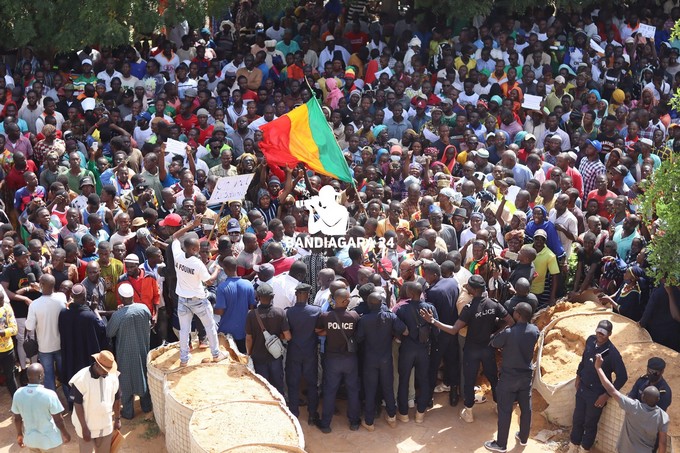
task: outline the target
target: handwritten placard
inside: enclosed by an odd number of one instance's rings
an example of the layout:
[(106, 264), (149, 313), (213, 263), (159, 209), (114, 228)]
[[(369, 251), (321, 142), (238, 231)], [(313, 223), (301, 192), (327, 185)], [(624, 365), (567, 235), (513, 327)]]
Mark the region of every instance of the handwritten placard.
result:
[(216, 204), (226, 202), (230, 200), (241, 200), (243, 199), (254, 176), (254, 174), (245, 174), (247, 175), (242, 175), (219, 178), (209, 200), (209, 204)]
[(166, 142), (166, 152), (173, 154), (180, 155), (186, 158), (186, 147), (187, 145), (183, 142), (169, 138), (168, 138)]
[(640, 24), (638, 30), (638, 34), (639, 34), (646, 38), (652, 38), (652, 40), (655, 36), (656, 31), (656, 27), (641, 23)]

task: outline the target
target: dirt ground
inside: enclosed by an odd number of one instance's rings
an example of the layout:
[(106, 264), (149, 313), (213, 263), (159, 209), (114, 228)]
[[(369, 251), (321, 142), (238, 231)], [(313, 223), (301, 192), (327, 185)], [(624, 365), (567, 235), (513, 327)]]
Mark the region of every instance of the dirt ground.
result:
[[(332, 433), (324, 435), (317, 428), (308, 426), (305, 408), (301, 410), (300, 422), (305, 435), (306, 449), (309, 453), (329, 451), (336, 453), (376, 452), (387, 453), (402, 453), (423, 452), (432, 453), (457, 451), (464, 452), (484, 452), (483, 442), (495, 437), (497, 419), (490, 403), (477, 405), (474, 409), (475, 422), (471, 424), (464, 423), (458, 416), (462, 402), (455, 408), (448, 406), (448, 394), (435, 394), (435, 406), (426, 413), (424, 424), (414, 424), (413, 418), (415, 409), (411, 409), (411, 421), (407, 423), (398, 422), (397, 428), (391, 429), (382, 418), (376, 420), (374, 432), (370, 433), (362, 428), (356, 432), (350, 431), (345, 413), (345, 401), (339, 401), (332, 424)], [(123, 420), (122, 433), (125, 438), (121, 451), (127, 453), (147, 452), (152, 453), (166, 453), (164, 435), (159, 433), (152, 414), (143, 414), (137, 405), (135, 420)], [(507, 451), (531, 453), (551, 451), (566, 451), (567, 432), (557, 436), (558, 442), (543, 444), (532, 439), (542, 429), (557, 429), (547, 424), (538, 412), (543, 404), (540, 396), (533, 399), (534, 413), (530, 439), (527, 447), (521, 447), (514, 438), (514, 433), (518, 429), (517, 412), (513, 417)], [(18, 447), (10, 410), (10, 399), (5, 389), (0, 387), (0, 453), (28, 451)], [(64, 453), (74, 453), (79, 450), (69, 415), (64, 420), (74, 440), (64, 446)]]

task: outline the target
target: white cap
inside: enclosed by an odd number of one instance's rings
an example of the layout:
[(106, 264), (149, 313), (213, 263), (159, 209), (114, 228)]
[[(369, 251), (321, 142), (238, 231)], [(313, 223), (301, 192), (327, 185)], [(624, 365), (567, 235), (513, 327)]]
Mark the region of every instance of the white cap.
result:
[(128, 283), (124, 283), (120, 285), (118, 289), (118, 293), (121, 297), (126, 298), (132, 298), (134, 295), (134, 291), (132, 286)]
[(140, 262), (139, 258), (137, 255), (133, 254), (129, 254), (124, 258), (124, 262), (127, 263), (134, 263), (139, 264)]
[(96, 103), (95, 99), (93, 98), (88, 98), (90, 97), (83, 99), (81, 102), (81, 106), (84, 112), (94, 110)]
[(88, 58), (87, 58), (82, 61), (81, 65), (90, 64), (88, 65), (92, 66), (92, 60)]
[(408, 46), (412, 47), (417, 46), (421, 46), (421, 44), (422, 44), (420, 39), (416, 37), (414, 37), (409, 41)]

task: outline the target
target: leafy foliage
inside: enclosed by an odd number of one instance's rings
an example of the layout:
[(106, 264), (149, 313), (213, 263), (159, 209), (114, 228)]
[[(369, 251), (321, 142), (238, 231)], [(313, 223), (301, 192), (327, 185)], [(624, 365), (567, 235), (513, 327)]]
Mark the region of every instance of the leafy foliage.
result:
[(185, 19), (193, 27), (198, 28), (202, 27), (206, 17), (219, 9), (220, 5), (217, 0), (197, 0), (191, 1), (167, 0), (164, 13), (160, 14), (159, 9), (161, 1), (157, 0), (110, 0), (103, 2), (96, 0), (82, 0), (76, 3), (59, 0), (28, 2), (18, 2), (14, 0), (0, 0), (0, 27), (3, 31), (2, 47), (9, 48), (31, 45), (36, 51), (51, 54), (57, 51), (80, 49), (86, 44), (95, 44), (105, 47), (126, 44), (132, 40), (144, 36), (148, 36), (164, 27), (171, 27)]
[(645, 192), (642, 201), (640, 213), (645, 221), (650, 222), (654, 219), (654, 216), (658, 217), (659, 228), (648, 247), (650, 251), (648, 258), (651, 265), (651, 273), (657, 280), (666, 277), (668, 285), (680, 285), (680, 189), (678, 185), (680, 178), (680, 164), (675, 157), (663, 162), (660, 168), (653, 173), (651, 180), (645, 188)]

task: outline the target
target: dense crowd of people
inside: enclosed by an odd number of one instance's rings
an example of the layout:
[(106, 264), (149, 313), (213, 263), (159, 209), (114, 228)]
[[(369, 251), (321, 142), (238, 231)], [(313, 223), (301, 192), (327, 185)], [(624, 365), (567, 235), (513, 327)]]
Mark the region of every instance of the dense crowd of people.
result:
[[(140, 397), (142, 411), (151, 411), (145, 364), (148, 349), (179, 339), (181, 367), (189, 363), (192, 330), (198, 333), (197, 349), (210, 349), (214, 361), (222, 360), (216, 333), (230, 334), (257, 371), (284, 395), (294, 416), (306, 403), (310, 423), (329, 433), (339, 391), (347, 400), (349, 428), (373, 430), (383, 403), (388, 426), (410, 421), (409, 409), (415, 407), (415, 423), (423, 423), (434, 393), (447, 392), (452, 407), (463, 397), (462, 420), (473, 423), (473, 406), (487, 400), (474, 387), (480, 368), (490, 383), (499, 416), (497, 439), (484, 444), (491, 451), (506, 451), (513, 404), (517, 400), (522, 412), (518, 442), (527, 443), (531, 416), (532, 352), (539, 334), (531, 315), (562, 297), (596, 293), (600, 303), (640, 324), (656, 342), (680, 351), (680, 294), (677, 288), (648, 277), (647, 246), (664, 225), (644, 220), (639, 211), (639, 199), (650, 176), (680, 148), (680, 122), (669, 101), (680, 83), (680, 41), (671, 40), (670, 31), (680, 12), (673, 2), (570, 13), (538, 8), (516, 16), (501, 12), (465, 23), (446, 24), (413, 9), (400, 16), (370, 11), (362, 1), (300, 4), (267, 21), (249, 0), (239, 0), (214, 28), (192, 29), (184, 22), (157, 38), (114, 49), (90, 47), (51, 58), (21, 48), (15, 64), (0, 64), (0, 167), (4, 222), (0, 227), (0, 358), (6, 388), (22, 398), (13, 404), (21, 445), (51, 449), (70, 437), (56, 415), (49, 436), (30, 444), (25, 400), (33, 394), (55, 415), (64, 409), (46, 389), (62, 388), (83, 451), (105, 451), (121, 418), (134, 418), (134, 396)], [(610, 395), (632, 416), (622, 451), (651, 451), (657, 441), (664, 452), (668, 416), (657, 411), (658, 390), (670, 399), (670, 388), (659, 384), (663, 367), (653, 359), (644, 385), (627, 396), (617, 393), (627, 378), (624, 361), (608, 340), (612, 327), (604, 323), (589, 340), (579, 369), (571, 451), (588, 451), (595, 440), (598, 416)], [(305, 167), (283, 168), (268, 164), (260, 145), (268, 140), (260, 128), (316, 97), (355, 180), (343, 183)], [(320, 217), (308, 202), (329, 186), (349, 216), (345, 248), (303, 247), (311, 235), (308, 226)], [(210, 199), (220, 178), (254, 174), (245, 197), (214, 204)], [(504, 354), (499, 373), (495, 357), (496, 348)], [(186, 147), (167, 146), (171, 138)]]

